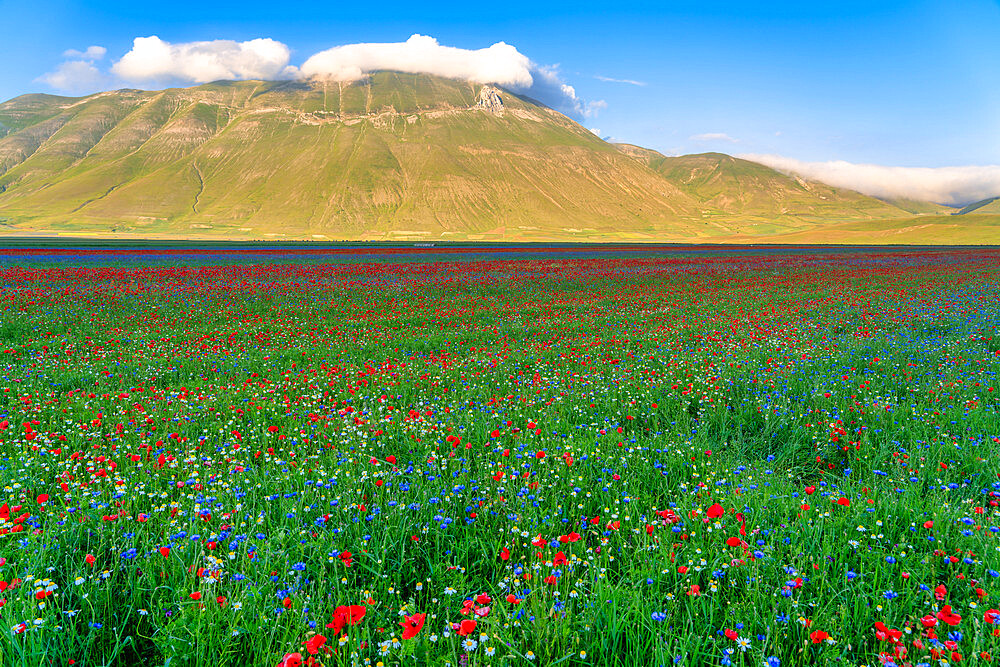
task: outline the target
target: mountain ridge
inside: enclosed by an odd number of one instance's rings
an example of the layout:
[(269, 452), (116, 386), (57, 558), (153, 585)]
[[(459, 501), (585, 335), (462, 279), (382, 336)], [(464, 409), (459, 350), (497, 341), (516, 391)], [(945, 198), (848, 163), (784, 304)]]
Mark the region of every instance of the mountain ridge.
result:
[(975, 212), (979, 214), (988, 213), (1000, 213), (1000, 196), (994, 196), (975, 202), (969, 204), (952, 214), (954, 215), (967, 215)]
[(562, 114), (504, 89), (425, 75), (380, 72), (359, 83), (228, 81), (157, 91), (126, 89), (77, 98), (31, 93), (0, 105), (0, 234), (180, 238), (258, 238), (368, 240), (694, 241), (722, 236), (766, 238), (780, 234), (807, 233), (835, 222), (912, 218), (903, 208), (857, 193), (786, 176), (764, 166), (722, 154), (668, 157), (647, 149), (609, 144)]

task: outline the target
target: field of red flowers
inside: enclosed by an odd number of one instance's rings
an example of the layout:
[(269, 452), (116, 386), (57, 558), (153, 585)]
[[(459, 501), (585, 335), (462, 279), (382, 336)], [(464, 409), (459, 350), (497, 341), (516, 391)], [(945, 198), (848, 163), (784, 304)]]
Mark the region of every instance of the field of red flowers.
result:
[(570, 253), (466, 260), (347, 262), (315, 257), (291, 263), (184, 262), (107, 266), (86, 256), (7, 259), (0, 269), (0, 664), (5, 665), (313, 665), (898, 665), (987, 664), (1000, 651), (1000, 252), (982, 250), (809, 252), (653, 253), (580, 258)]

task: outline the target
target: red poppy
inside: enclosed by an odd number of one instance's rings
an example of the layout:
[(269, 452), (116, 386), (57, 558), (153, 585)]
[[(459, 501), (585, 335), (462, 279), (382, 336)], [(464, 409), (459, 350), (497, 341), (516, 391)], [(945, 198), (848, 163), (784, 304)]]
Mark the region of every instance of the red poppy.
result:
[(202, 594), (199, 592), (194, 592), (188, 595), (193, 600), (197, 601), (201, 600)]
[(327, 640), (325, 636), (321, 635), (315, 635), (306, 642), (306, 649), (310, 655), (316, 655), (321, 647), (325, 644)]
[(344, 563), (346, 567), (351, 567), (352, 563), (353, 555), (350, 551), (344, 551), (339, 554), (339, 559)]
[[(668, 523), (678, 523), (680, 520), (673, 511), (669, 509), (665, 509), (665, 510), (657, 512), (660, 517)], [(592, 523), (597, 523), (597, 521), (592, 521)]]
[(460, 636), (467, 636), (475, 631), (477, 625), (477, 621), (469, 619), (461, 621), (457, 634)]
[(951, 605), (945, 605), (936, 615), (938, 619), (951, 626), (957, 625), (961, 620), (961, 616), (953, 612)]
[(742, 541), (740, 538), (733, 536), (726, 539), (726, 544), (731, 547), (735, 547), (740, 546)]
[(812, 643), (817, 644), (821, 643), (828, 639), (830, 636), (826, 631), (816, 630), (809, 634)]
[(500, 559), (504, 561), (508, 561), (510, 558), (510, 554), (509, 550), (505, 547), (503, 548), (502, 548), (499, 555)]
[(405, 640), (411, 639), (419, 633), (425, 623), (426, 614), (421, 613), (405, 616), (405, 620), (399, 623), (404, 629), (402, 637)]
[(348, 606), (338, 606), (335, 610), (333, 620), (325, 626), (333, 630), (335, 634), (340, 634), (344, 625), (354, 625), (361, 621), (366, 614), (366, 608), (362, 605), (352, 605)]
[(719, 504), (717, 503), (710, 506), (707, 511), (707, 517), (711, 519), (722, 517), (724, 514), (724, 508)]
[(561, 550), (557, 552), (553, 558), (553, 566), (560, 566), (565, 564), (567, 559), (564, 553)]
[(277, 667), (300, 667), (303, 663), (303, 657), (300, 653), (296, 652), (294, 653), (286, 654)]

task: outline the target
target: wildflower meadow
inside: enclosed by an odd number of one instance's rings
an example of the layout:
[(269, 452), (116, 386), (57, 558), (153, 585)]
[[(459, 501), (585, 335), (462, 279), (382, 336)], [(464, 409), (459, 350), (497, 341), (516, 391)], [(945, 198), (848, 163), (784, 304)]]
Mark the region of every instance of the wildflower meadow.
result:
[(778, 251), (505, 255), (389, 257), (270, 256), (245, 262), (235, 255), (205, 253), (105, 262), (85, 251), (55, 259), (17, 254), (0, 265), (0, 666), (77, 666), (634, 665), (989, 665), (1000, 649), (1000, 252), (983, 250)]

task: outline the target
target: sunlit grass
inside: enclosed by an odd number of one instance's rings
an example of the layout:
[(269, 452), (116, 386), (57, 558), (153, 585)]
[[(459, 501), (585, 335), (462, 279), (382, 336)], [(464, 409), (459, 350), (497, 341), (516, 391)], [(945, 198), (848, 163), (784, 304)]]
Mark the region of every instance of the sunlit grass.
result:
[(173, 268), (4, 269), (0, 276), (0, 563), (0, 665), (294, 665), (297, 654), (323, 664), (724, 664), (874, 664), (881, 659), (906, 664), (984, 660), (995, 652), (998, 558), (998, 263), (993, 255), (965, 253), (577, 260)]

